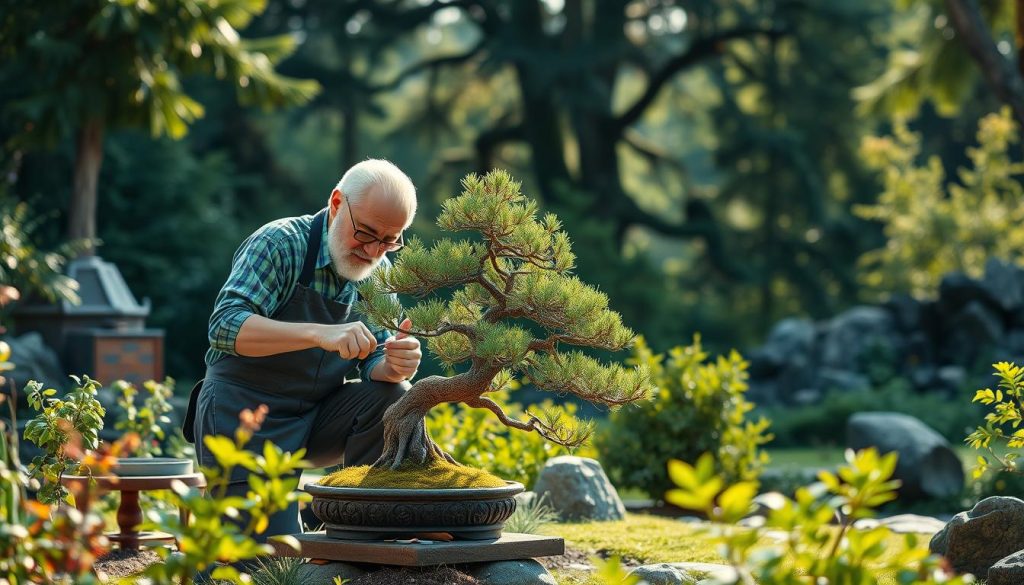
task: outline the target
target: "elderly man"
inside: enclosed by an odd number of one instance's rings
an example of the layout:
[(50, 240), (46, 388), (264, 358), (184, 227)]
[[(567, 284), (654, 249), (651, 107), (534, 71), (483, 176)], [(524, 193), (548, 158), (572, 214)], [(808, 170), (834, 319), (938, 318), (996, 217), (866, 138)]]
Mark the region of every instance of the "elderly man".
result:
[[(408, 336), (389, 337), (386, 331), (370, 329), (352, 309), (358, 297), (355, 283), (390, 265), (384, 254), (403, 247), (403, 233), (411, 224), (416, 208), (416, 191), (410, 179), (394, 165), (384, 160), (366, 160), (348, 170), (331, 193), (326, 208), (313, 215), (282, 219), (266, 224), (245, 240), (234, 256), (230, 275), (217, 298), (210, 322), (206, 377), (194, 387), (184, 428), (186, 437), (195, 441), (200, 465), (215, 465), (215, 459), (202, 442), (205, 435), (234, 435), (241, 411), (266, 404), (269, 412), (260, 430), (252, 438), (251, 447), (259, 450), (267, 439), (289, 452), (307, 448), (306, 458), (315, 466), (371, 464), (382, 452), (383, 434), (382, 414), (410, 387), (408, 381), (416, 372), (422, 356), (419, 340)], [(296, 505), (275, 516), (263, 536), (301, 532)], [(247, 488), (247, 470), (235, 468), (231, 479), (233, 494), (244, 495)], [(358, 370), (362, 381), (347, 381)]]

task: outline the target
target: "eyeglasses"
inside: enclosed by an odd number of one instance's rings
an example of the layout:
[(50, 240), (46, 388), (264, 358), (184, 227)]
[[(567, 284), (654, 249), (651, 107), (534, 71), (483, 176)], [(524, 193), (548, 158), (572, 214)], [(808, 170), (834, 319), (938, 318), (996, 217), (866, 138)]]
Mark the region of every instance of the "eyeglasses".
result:
[(404, 247), (404, 238), (401, 232), (396, 240), (390, 241), (381, 239), (368, 232), (357, 228), (352, 211), (351, 206), (346, 196), (345, 201), (348, 206), (350, 218), (354, 232), (353, 235), (354, 239), (362, 244), (379, 244), (381, 248), (388, 252), (394, 252)]

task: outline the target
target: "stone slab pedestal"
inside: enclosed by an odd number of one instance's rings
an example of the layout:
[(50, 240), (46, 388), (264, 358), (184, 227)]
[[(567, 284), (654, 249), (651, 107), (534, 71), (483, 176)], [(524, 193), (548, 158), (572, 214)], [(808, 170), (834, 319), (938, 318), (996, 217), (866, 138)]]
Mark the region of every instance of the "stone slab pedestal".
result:
[(525, 559), (564, 554), (565, 548), (563, 538), (517, 533), (503, 533), (499, 539), (467, 541), (392, 542), (386, 541), (355, 541), (330, 538), (323, 531), (293, 535), (301, 545), (301, 550), (297, 552), (285, 545), (270, 540), (277, 556), (308, 558), (398, 566), (425, 566)]

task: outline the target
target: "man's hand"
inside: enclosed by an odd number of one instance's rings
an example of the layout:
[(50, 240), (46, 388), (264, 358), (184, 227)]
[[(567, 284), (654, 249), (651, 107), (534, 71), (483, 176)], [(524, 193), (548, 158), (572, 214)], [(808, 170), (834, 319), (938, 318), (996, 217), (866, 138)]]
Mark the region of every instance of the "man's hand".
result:
[(359, 321), (355, 322), (323, 326), (317, 337), (317, 345), (324, 350), (337, 352), (343, 359), (365, 359), (377, 346), (377, 341), (365, 324)]
[[(396, 382), (409, 379), (415, 375), (422, 358), (422, 354), (420, 341), (404, 332), (400, 332), (395, 336), (384, 341), (385, 356), (380, 365), (381, 370), (375, 378), (388, 381)], [(403, 330), (409, 330), (412, 326), (411, 320), (407, 318), (398, 327)]]

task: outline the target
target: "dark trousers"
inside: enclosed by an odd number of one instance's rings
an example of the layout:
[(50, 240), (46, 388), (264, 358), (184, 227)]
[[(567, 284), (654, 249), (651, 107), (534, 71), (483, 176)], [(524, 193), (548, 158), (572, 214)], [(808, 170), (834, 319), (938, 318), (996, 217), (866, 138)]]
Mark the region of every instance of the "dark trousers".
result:
[[(373, 464), (383, 451), (383, 412), (410, 388), (409, 382), (393, 383), (355, 381), (345, 384), (342, 388), (319, 401), (304, 445), (307, 450), (305, 458), (316, 469), (341, 465), (352, 466)], [(265, 542), (267, 538), (274, 535), (302, 533), (303, 523), (300, 519), (298, 503), (293, 503), (287, 509), (272, 515), (266, 532), (253, 537), (259, 542)], [(249, 489), (247, 479), (236, 479), (229, 484), (228, 495), (245, 497)], [(320, 523), (311, 513), (305, 517), (305, 524), (312, 530)], [(275, 425), (273, 404), (263, 428), (273, 434), (268, 425)], [(262, 440), (248, 446), (258, 453), (262, 448)], [(200, 455), (200, 465), (211, 465)]]

